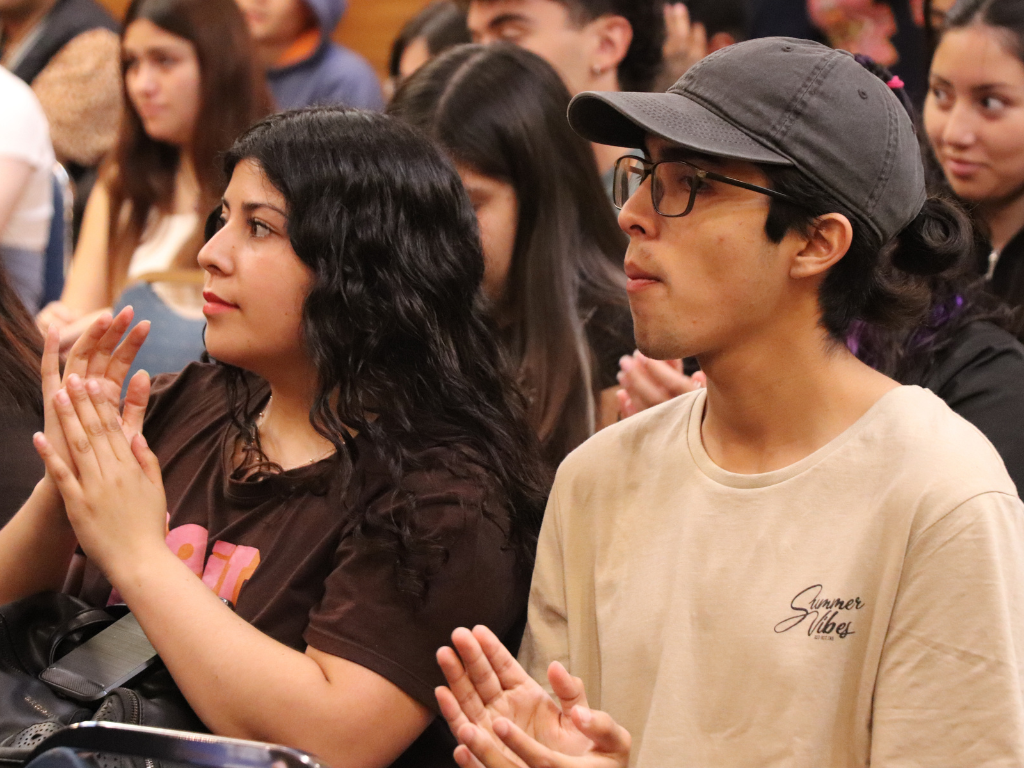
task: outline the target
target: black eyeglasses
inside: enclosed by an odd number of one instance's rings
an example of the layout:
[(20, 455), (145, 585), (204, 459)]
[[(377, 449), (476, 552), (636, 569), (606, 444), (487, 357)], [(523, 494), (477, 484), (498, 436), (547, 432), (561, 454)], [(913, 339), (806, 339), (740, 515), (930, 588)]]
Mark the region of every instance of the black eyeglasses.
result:
[(652, 202), (656, 213), (666, 217), (681, 217), (690, 213), (694, 205), (698, 191), (709, 180), (714, 180), (797, 204), (795, 200), (789, 196), (771, 189), (752, 184), (699, 168), (685, 161), (678, 160), (655, 162), (637, 156), (625, 156), (617, 159), (614, 170), (613, 191), (613, 204), (620, 210), (629, 198), (633, 196), (648, 177), (652, 178), (651, 189)]

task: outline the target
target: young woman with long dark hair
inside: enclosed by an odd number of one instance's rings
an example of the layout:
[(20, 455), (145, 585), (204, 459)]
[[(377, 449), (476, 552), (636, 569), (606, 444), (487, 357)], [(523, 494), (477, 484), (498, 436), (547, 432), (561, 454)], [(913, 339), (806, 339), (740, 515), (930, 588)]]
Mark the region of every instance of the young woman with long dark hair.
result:
[(929, 88), (924, 110), (924, 126), (948, 188), (963, 201), (990, 241), (977, 270), (988, 277), (992, 292), (1013, 306), (1024, 305), (1024, 48), (1024, 0), (961, 0), (947, 14), (931, 65)]
[[(93, 604), (122, 599), (130, 606), (193, 710), (214, 733), (278, 742), (317, 753), (333, 766), (387, 766), (402, 755), (414, 766), (448, 762), (449, 733), (435, 717), (436, 647), (461, 622), (484, 622), (512, 635), (523, 614), (547, 481), (523, 405), (476, 298), (484, 267), (473, 213), (455, 170), (425, 139), (395, 120), (370, 113), (322, 108), (271, 116), (242, 136), (227, 156), (221, 227), (198, 256), (206, 272), (207, 348), (218, 364), (196, 364), (154, 381), (142, 436), (127, 441), (101, 381), (56, 375), (56, 334), (46, 340), (44, 391), (57, 416), (35, 440), (50, 473), (0, 536), (0, 600), (60, 584), (76, 538), (89, 559), (80, 593)], [(133, 430), (147, 377), (140, 372), (130, 385), (124, 422)]]
[(546, 458), (555, 465), (597, 429), (616, 419), (614, 388), (619, 358), (633, 350), (632, 328), (621, 265), (626, 243), (606, 199), (589, 145), (571, 131), (564, 117), (571, 97), (553, 69), (539, 57), (513, 45), (463, 46), (441, 55), (409, 79), (397, 93), (387, 111), (424, 130), (452, 156), (477, 211), (486, 262), (483, 289), (504, 339), (519, 368), (519, 378), (530, 400), (530, 418), (545, 447)]
[(134, 0), (126, 14), (122, 38), (125, 108), (117, 144), (105, 164), (87, 206), (77, 250), (61, 300), (45, 307), (37, 322), (44, 329), (53, 322), (61, 328), (63, 344), (68, 345), (90, 324), (94, 313), (113, 304), (130, 278), (171, 268), (196, 269), (195, 258), (202, 244), (202, 218), (217, 203), (223, 186), (217, 159), (247, 127), (274, 108), (241, 13), (233, 0)]

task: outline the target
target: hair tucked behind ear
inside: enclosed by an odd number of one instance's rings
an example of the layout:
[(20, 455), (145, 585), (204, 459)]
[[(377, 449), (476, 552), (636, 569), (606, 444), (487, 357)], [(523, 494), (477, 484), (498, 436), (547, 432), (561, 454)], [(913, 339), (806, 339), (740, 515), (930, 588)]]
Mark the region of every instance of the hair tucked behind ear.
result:
[(917, 217), (897, 235), (895, 249), (892, 255), (893, 266), (907, 273), (926, 276), (941, 273), (955, 266), (964, 256), (972, 251), (974, 241), (973, 228), (965, 212), (953, 201), (940, 197), (929, 197)]

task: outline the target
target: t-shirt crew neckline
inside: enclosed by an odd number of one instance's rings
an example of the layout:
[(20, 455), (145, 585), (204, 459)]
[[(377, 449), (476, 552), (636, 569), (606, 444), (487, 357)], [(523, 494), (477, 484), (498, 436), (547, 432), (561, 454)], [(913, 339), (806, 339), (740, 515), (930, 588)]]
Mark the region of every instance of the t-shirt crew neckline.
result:
[[(291, 492), (295, 486), (302, 484), (320, 473), (323, 463), (329, 461), (337, 461), (338, 457), (336, 453), (332, 453), (312, 463), (285, 470), (281, 473), (267, 474), (241, 480), (232, 478), (234, 453), (239, 434), (238, 429), (230, 428), (223, 433), (220, 450), (223, 493), (225, 497), (235, 503), (245, 505), (257, 505), (264, 502), (269, 497)], [(261, 400), (257, 413), (266, 408), (270, 395), (269, 390)]]
[(855, 422), (828, 443), (799, 461), (780, 469), (764, 473), (744, 474), (730, 472), (716, 465), (706, 451), (702, 441), (701, 430), (707, 394), (707, 389), (701, 389), (693, 399), (687, 431), (688, 448), (695, 463), (704, 475), (718, 484), (737, 489), (756, 489), (769, 487), (791, 479), (819, 464), (863, 431), (884, 409), (883, 403), (900, 396), (893, 394), (918, 387), (901, 386), (893, 389), (883, 395)]

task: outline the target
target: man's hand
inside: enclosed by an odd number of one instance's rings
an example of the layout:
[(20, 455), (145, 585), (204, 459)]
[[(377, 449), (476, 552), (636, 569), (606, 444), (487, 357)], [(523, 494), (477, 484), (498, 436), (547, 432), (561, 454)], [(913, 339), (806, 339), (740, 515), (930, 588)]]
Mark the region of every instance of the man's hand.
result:
[(620, 372), (617, 377), (621, 388), (617, 393), (620, 417), (625, 418), (681, 395), (693, 391), (706, 385), (706, 375), (702, 372), (696, 372), (692, 378), (683, 374), (682, 360), (662, 361), (649, 358), (638, 352), (620, 359)]
[(688, 68), (708, 54), (708, 42), (706, 28), (702, 23), (691, 21), (687, 6), (681, 2), (669, 2), (664, 5), (663, 10), (666, 33), (663, 49), (663, 56), (666, 67), (671, 69), (672, 75), (677, 78), (683, 75)]
[(548, 678), (559, 701), (555, 702), (538, 683), (531, 678), (489, 629), (479, 626), (472, 631), (462, 628), (453, 631), (452, 640), (458, 653), (447, 647), (439, 650), (437, 656), (450, 687), (435, 690), (443, 714), (460, 743), (454, 754), (459, 765), (465, 768), (619, 768), (628, 764), (631, 739), (628, 733), (614, 722), (608, 714), (588, 709), (582, 682), (572, 676), (556, 661), (548, 668)]

